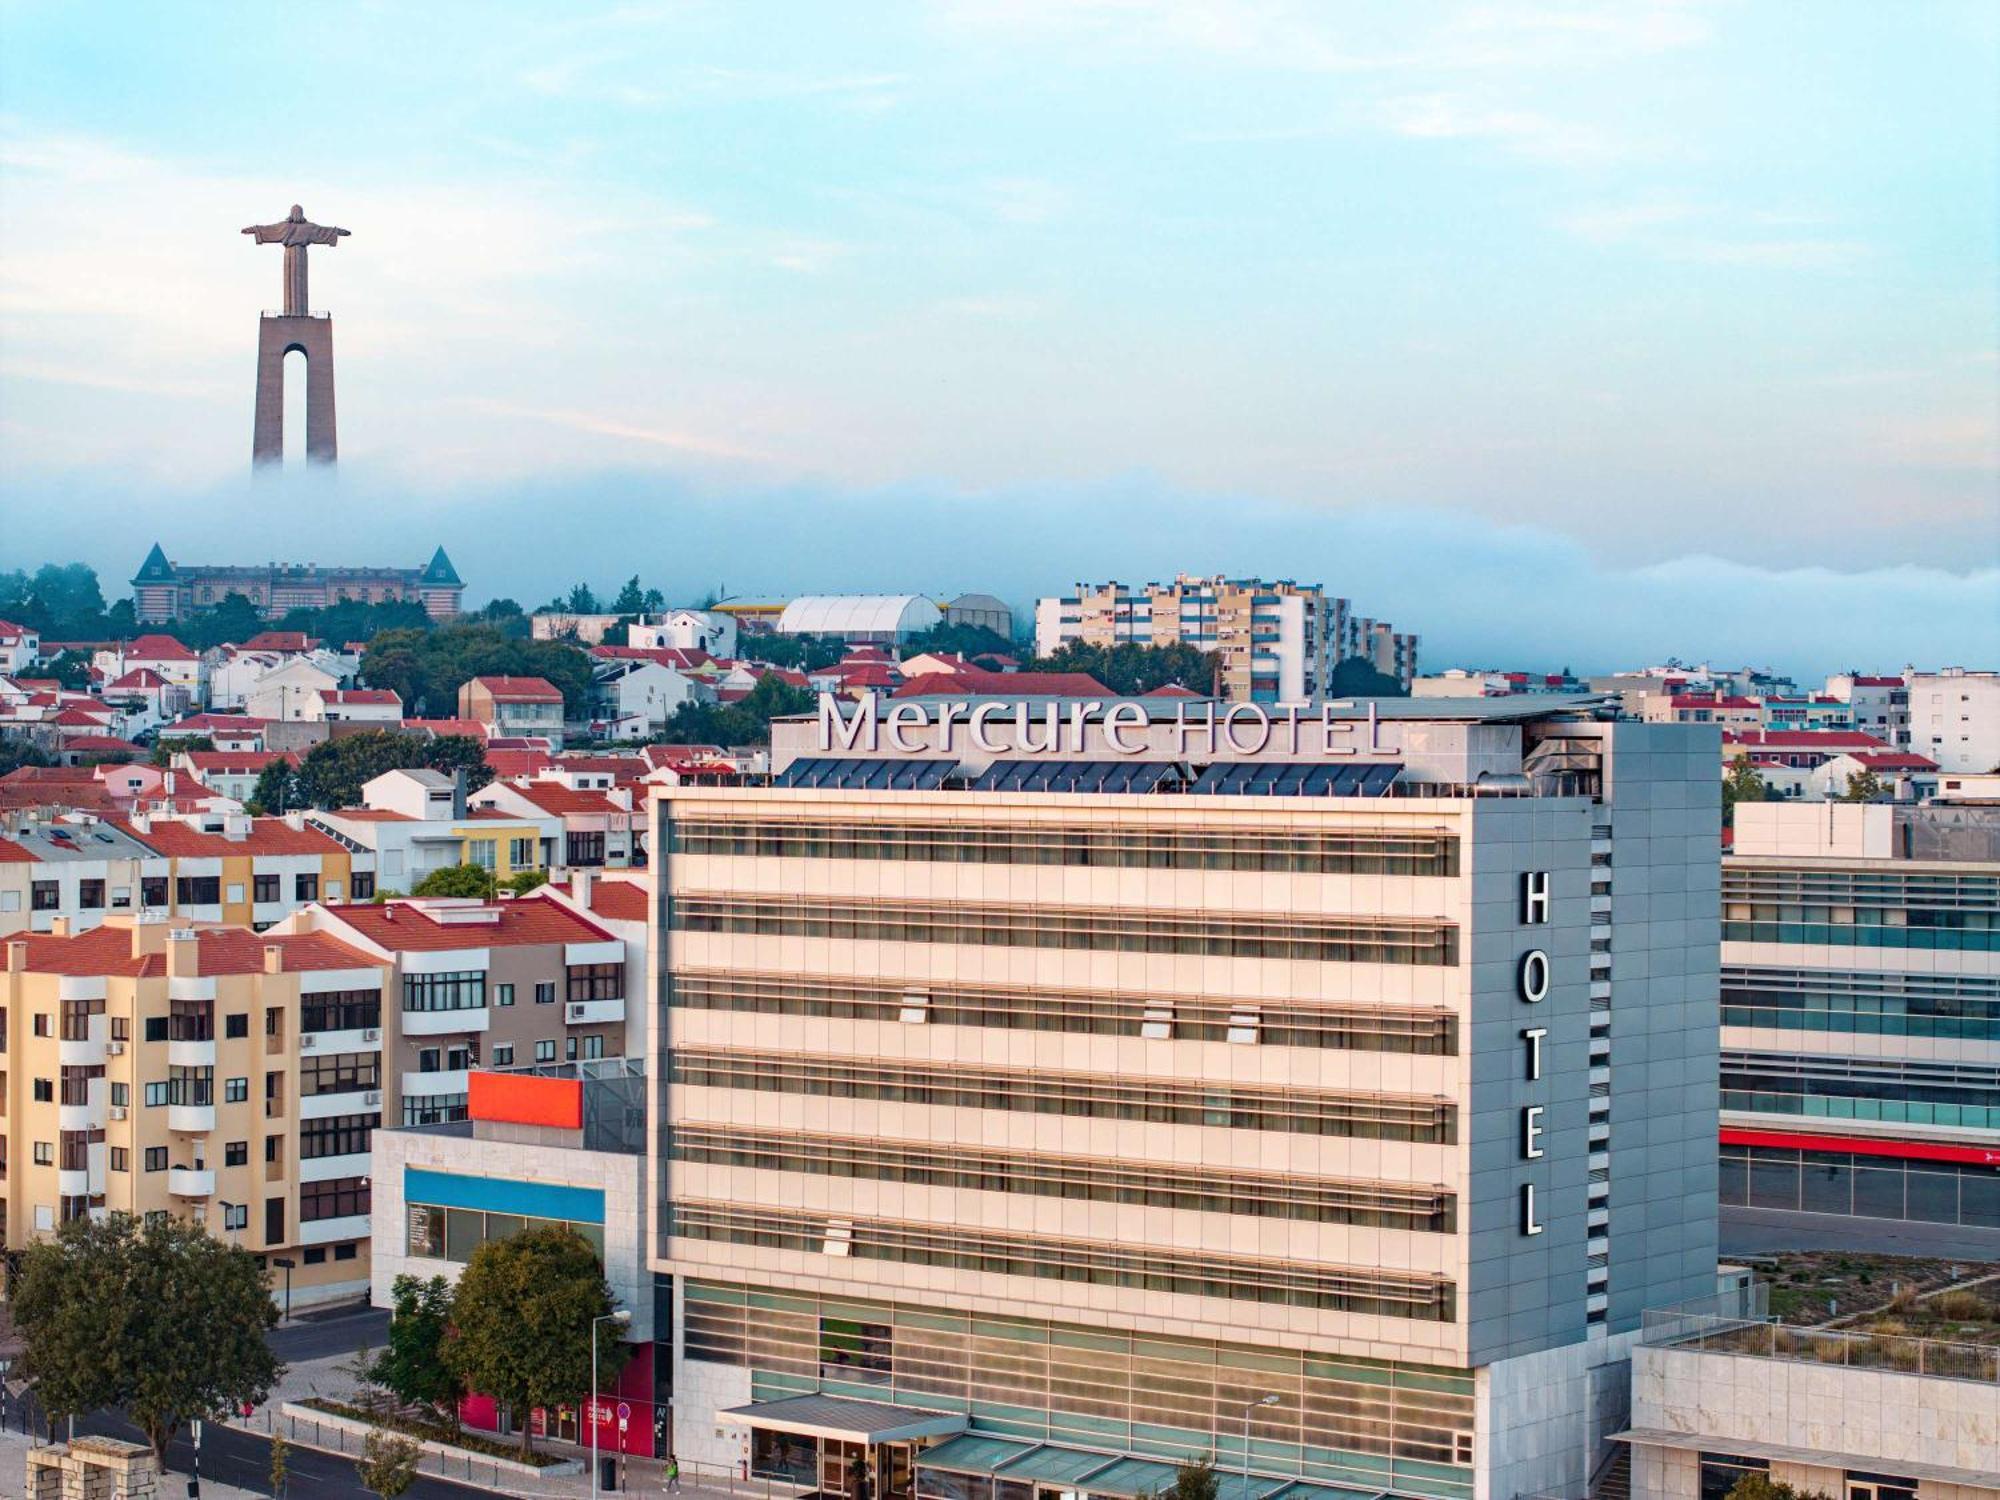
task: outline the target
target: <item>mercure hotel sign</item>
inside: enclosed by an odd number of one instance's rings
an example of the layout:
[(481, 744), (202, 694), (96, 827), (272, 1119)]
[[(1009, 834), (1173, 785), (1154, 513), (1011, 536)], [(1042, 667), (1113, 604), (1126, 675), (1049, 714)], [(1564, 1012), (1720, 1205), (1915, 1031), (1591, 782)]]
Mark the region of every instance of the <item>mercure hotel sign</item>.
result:
[(1234, 755), (1343, 756), (1377, 748), (1373, 705), (1364, 719), (1336, 717), (1333, 704), (1275, 706), (1195, 700), (1175, 701), (1172, 716), (1149, 714), (1147, 705), (1131, 700), (982, 698), (974, 700), (926, 699), (890, 700), (885, 709), (872, 693), (851, 704), (834, 693), (819, 694), (817, 746), (821, 753), (969, 754), (1066, 757), (1108, 752), (1117, 755)]

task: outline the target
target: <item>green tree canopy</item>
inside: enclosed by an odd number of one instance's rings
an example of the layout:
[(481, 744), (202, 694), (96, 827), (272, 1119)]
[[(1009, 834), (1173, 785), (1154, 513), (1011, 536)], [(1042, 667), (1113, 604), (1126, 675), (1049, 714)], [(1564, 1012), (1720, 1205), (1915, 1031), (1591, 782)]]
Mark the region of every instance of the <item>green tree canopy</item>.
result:
[(411, 890), (410, 895), (422, 897), (447, 897), (489, 899), (495, 894), (495, 878), (492, 872), (477, 866), (461, 864), (441, 867), (426, 874)]
[(1728, 1493), (1725, 1500), (1832, 1500), (1825, 1492), (1798, 1488), (1788, 1483), (1772, 1480), (1767, 1472), (1750, 1472), (1738, 1479)]
[(1380, 672), (1370, 663), (1358, 656), (1342, 659), (1329, 673), (1324, 696), (1331, 698), (1374, 697), (1408, 697), (1408, 692), (1397, 678)]
[(162, 735), (155, 740), (151, 754), (151, 763), (157, 767), (168, 767), (176, 754), (212, 751), (215, 747), (211, 737), (200, 735), (186, 735), (180, 736)]
[(257, 607), (244, 594), (232, 591), (213, 607), (171, 624), (169, 631), (192, 649), (206, 650), (228, 643), (242, 643), (269, 628)]
[(47, 675), (54, 678), (62, 688), (71, 691), (83, 691), (88, 689), (90, 682), (91, 663), (88, 653), (67, 650), (60, 653), (46, 669)]
[[(484, 1243), (474, 1252), (459, 1281), (446, 1357), (464, 1387), (493, 1396), (511, 1409), (520, 1428), (522, 1453), (532, 1452), (532, 1430), (526, 1415), (535, 1407), (551, 1408), (592, 1388), (591, 1323), (612, 1310), (611, 1294), (594, 1248), (570, 1228), (547, 1225)], [(627, 1356), (612, 1328), (601, 1334), (596, 1383), (606, 1385), (613, 1381)]]
[(1865, 768), (1848, 776), (1844, 790), (1839, 795), (1839, 801), (1855, 803), (1870, 802), (1885, 799), (1889, 794), (1889, 788), (1873, 769)]
[(261, 771), (245, 808), (254, 816), (275, 816), (307, 806), (295, 767), (285, 759), (272, 759)]
[(1755, 767), (1748, 752), (1738, 754), (1731, 762), (1722, 787), (1723, 822), (1732, 826), (1735, 807), (1742, 802), (1760, 802), (1770, 799), (1769, 787)]
[(100, 1222), (85, 1218), (66, 1221), (53, 1239), (34, 1242), (22, 1251), (13, 1300), (14, 1321), (28, 1344), (21, 1373), (33, 1378), (51, 1420), (108, 1405), (123, 1406), (162, 1460), (169, 1442), (187, 1421), (264, 1401), (283, 1370), (264, 1340), (277, 1318), (263, 1271), (250, 1251), (215, 1240), (200, 1223), (168, 1218), (142, 1224), (126, 1215), (114, 1213)]
[(1023, 670), (1054, 672), (1082, 672), (1088, 674), (1119, 696), (1139, 695), (1167, 685), (1177, 685), (1204, 695), (1213, 691), (1218, 659), (1185, 642), (1154, 647), (1125, 642), (1106, 647), (1073, 642), (1048, 655), (1026, 661)]
[(407, 1274), (396, 1277), (392, 1285), (392, 1313), (386, 1348), (370, 1369), (371, 1378), (405, 1402), (431, 1406), (443, 1419), (455, 1421), (456, 1405), (465, 1389), (443, 1356), (452, 1316), (454, 1297), (452, 1286), (440, 1275), (426, 1281)]
[(899, 651), (903, 659), (922, 653), (955, 653), (970, 658), (987, 654), (1018, 655), (1014, 644), (987, 627), (941, 622), (936, 625), (911, 637)]
[[(49, 640), (100, 640), (129, 635), (131, 631), (114, 629), (95, 570), (82, 563), (44, 563), (31, 575), (20, 569), (0, 573), (0, 616), (30, 628)], [(124, 618), (131, 619), (130, 603), (126, 604)]]
[(767, 674), (738, 702), (731, 704), (683, 703), (656, 739), (660, 743), (735, 745), (769, 744), (771, 720), (776, 717), (813, 711), (816, 701), (810, 690), (789, 684), (773, 674)]
[[(468, 793), (492, 781), (481, 743), (464, 736), (431, 737), (385, 729), (339, 736), (314, 746), (304, 757), (290, 781), (289, 791), (279, 794), (280, 780), (273, 780), (272, 794), (285, 796), (285, 807), (311, 807), (324, 810), (353, 806), (360, 801), (362, 787), (377, 776), (395, 769), (430, 769), (448, 773), (464, 771)], [(255, 799), (267, 808), (264, 780), (261, 776)], [(267, 766), (265, 776), (275, 774)]]
[(740, 639), (739, 655), (745, 659), (806, 672), (820, 670), (841, 660), (847, 653), (847, 644), (836, 639), (813, 636), (762, 635)]
[(450, 717), (456, 713), (459, 688), (471, 677), (486, 675), (540, 676), (563, 692), (566, 715), (573, 719), (587, 718), (593, 689), (593, 661), (587, 654), (569, 642), (524, 640), (491, 623), (456, 623), (433, 630), (391, 630), (372, 639), (362, 659), (361, 674), (371, 687), (396, 690), (410, 714), (426, 717)]
[(415, 1441), (380, 1429), (372, 1429), (364, 1436), (362, 1455), (355, 1465), (357, 1476), (362, 1488), (384, 1500), (396, 1500), (408, 1490), (416, 1479), (422, 1450)]
[(44, 767), (54, 764), (53, 759), (31, 740), (17, 735), (0, 734), (0, 776), (23, 766)]

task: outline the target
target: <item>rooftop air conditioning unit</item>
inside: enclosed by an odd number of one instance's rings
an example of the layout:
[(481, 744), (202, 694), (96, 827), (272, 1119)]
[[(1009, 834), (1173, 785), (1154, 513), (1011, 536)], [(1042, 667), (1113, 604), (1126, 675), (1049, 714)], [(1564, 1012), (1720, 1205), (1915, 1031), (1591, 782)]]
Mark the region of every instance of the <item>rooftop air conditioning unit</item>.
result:
[(299, 1041), (299, 1045), (302, 1050), (314, 1048), (317, 1044), (317, 1036), (310, 1034), (301, 1034)]
[(113, 1106), (109, 1107), (108, 1115), (111, 1120), (120, 1121), (127, 1119), (129, 1109), (125, 1106)]
[(381, 1037), (381, 1030), (372, 1028), (363, 1031), (363, 1040), (369, 1042), (379, 1041)]
[(115, 1040), (107, 1043), (107, 1054), (115, 1056), (124, 1054), (126, 1047), (125, 1042)]
[(379, 1106), (382, 1098), (380, 1091), (368, 1091), (364, 1096), (364, 1104), (374, 1106)]

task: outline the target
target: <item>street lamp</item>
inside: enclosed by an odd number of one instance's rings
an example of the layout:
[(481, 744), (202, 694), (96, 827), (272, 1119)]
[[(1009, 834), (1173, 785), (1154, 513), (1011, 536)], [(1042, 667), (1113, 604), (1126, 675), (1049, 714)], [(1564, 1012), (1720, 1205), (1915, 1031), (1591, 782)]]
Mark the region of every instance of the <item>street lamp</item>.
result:
[(591, 1400), (589, 1409), (591, 1461), (591, 1500), (596, 1500), (599, 1493), (598, 1421), (599, 1409), (598, 1386), (598, 1324), (609, 1321), (624, 1326), (631, 1324), (632, 1314), (627, 1310), (621, 1309), (593, 1319), (591, 1325)]
[(1245, 1493), (1238, 1500), (1249, 1500), (1250, 1438), (1250, 1415), (1256, 1408), (1274, 1406), (1280, 1403), (1279, 1395), (1273, 1393), (1263, 1395), (1243, 1407), (1243, 1451), (1242, 1473)]

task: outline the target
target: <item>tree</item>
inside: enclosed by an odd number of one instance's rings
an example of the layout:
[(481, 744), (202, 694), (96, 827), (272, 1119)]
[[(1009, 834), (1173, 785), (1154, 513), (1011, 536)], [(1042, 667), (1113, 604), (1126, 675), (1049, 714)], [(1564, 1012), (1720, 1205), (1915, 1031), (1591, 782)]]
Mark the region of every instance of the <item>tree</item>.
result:
[(601, 612), (597, 598), (587, 584), (579, 582), (571, 588), (563, 608), (570, 614), (593, 614)]
[(80, 1414), (104, 1405), (123, 1406), (163, 1463), (168, 1444), (188, 1420), (264, 1401), (283, 1370), (264, 1340), (277, 1318), (263, 1271), (250, 1251), (215, 1240), (200, 1223), (175, 1218), (140, 1224), (128, 1215), (113, 1214), (101, 1221), (74, 1219), (63, 1224), (54, 1239), (36, 1242), (24, 1250), (13, 1303), (14, 1321), (28, 1342), (22, 1372), (33, 1379), (50, 1416)]
[(1213, 691), (1219, 659), (1185, 643), (1150, 647), (1129, 642), (1104, 647), (1079, 642), (1067, 644), (1046, 657), (1034, 657), (1023, 666), (1027, 671), (1087, 673), (1119, 696), (1139, 695), (1167, 685), (1178, 685), (1203, 694)]
[(267, 626), (257, 606), (241, 593), (232, 591), (211, 609), (203, 611), (175, 624), (171, 631), (192, 649), (205, 650), (227, 643), (241, 643), (265, 630)]
[(1761, 802), (1769, 799), (1769, 787), (1754, 766), (1747, 752), (1741, 752), (1731, 761), (1729, 770), (1723, 781), (1722, 796), (1724, 824), (1732, 824), (1734, 810), (1739, 802)]
[(175, 754), (214, 751), (214, 740), (207, 736), (163, 736), (155, 740), (151, 754), (151, 764), (156, 767), (169, 767)]
[(1785, 1482), (1772, 1480), (1767, 1472), (1750, 1472), (1737, 1479), (1724, 1500), (1832, 1500), (1824, 1492), (1797, 1488)]
[(904, 646), (901, 653), (904, 659), (916, 654), (935, 653), (957, 654), (969, 658), (991, 654), (1015, 655), (1013, 643), (985, 626), (941, 622), (911, 637)]
[(476, 622), (458, 622), (432, 630), (392, 630), (371, 639), (361, 662), (361, 674), (371, 687), (396, 690), (411, 711), (439, 717), (455, 712), (459, 688), (471, 677), (483, 675), (542, 676), (563, 692), (566, 712), (573, 720), (587, 717), (593, 686), (593, 658), (570, 642), (523, 639), (496, 625)]
[[(527, 1229), (478, 1247), (459, 1280), (446, 1358), (465, 1387), (494, 1397), (512, 1409), (520, 1428), (522, 1454), (532, 1453), (532, 1429), (526, 1415), (536, 1407), (551, 1408), (592, 1387), (592, 1321), (612, 1311), (612, 1300), (597, 1254), (590, 1244), (569, 1228), (553, 1225)], [(627, 1357), (617, 1338), (602, 1340), (595, 1376), (599, 1386), (611, 1383)]]
[(1377, 697), (1408, 697), (1408, 691), (1396, 677), (1382, 673), (1366, 660), (1358, 657), (1350, 657), (1339, 661), (1328, 675), (1324, 696), (1332, 698)]
[(34, 742), (23, 737), (0, 734), (0, 776), (24, 766), (43, 767), (53, 764), (52, 758)]
[(475, 791), (493, 779), (480, 743), (463, 736), (432, 737), (392, 730), (370, 730), (326, 740), (313, 747), (298, 765), (286, 806), (328, 809), (355, 805), (360, 799), (362, 786), (381, 774), (394, 769), (432, 769), (448, 774), (463, 772), (467, 791)]
[(440, 1275), (425, 1281), (407, 1274), (396, 1277), (392, 1285), (392, 1317), (385, 1351), (372, 1367), (372, 1377), (406, 1403), (420, 1403), (435, 1409), (443, 1420), (454, 1421), (457, 1403), (464, 1390), (442, 1354), (451, 1322), (454, 1295), (450, 1284)]
[(1217, 1500), (1219, 1480), (1212, 1460), (1206, 1456), (1193, 1456), (1177, 1466), (1174, 1482), (1166, 1489), (1157, 1493), (1153, 1500)]
[(283, 1500), (288, 1482), (289, 1445), (282, 1434), (273, 1432), (270, 1440), (269, 1453), (268, 1483), (272, 1500)]
[(1838, 795), (1838, 800), (1851, 803), (1861, 803), (1881, 800), (1889, 796), (1889, 788), (1872, 768), (1865, 768), (1848, 776), (1844, 790)]
[(408, 1490), (417, 1477), (421, 1448), (411, 1439), (375, 1428), (364, 1438), (363, 1455), (355, 1464), (358, 1480), (363, 1488), (383, 1500), (396, 1500)]
[(460, 864), (438, 868), (428, 873), (411, 890), (412, 896), (491, 899), (495, 892), (495, 878), (492, 872), (477, 866)]
[(48, 675), (54, 678), (62, 688), (71, 691), (86, 691), (90, 684), (91, 663), (88, 655), (82, 652), (66, 650), (59, 654), (46, 669)]
[(524, 895), (546, 884), (549, 878), (548, 871), (540, 867), (518, 871), (505, 882), (508, 889), (516, 895)]
[(744, 698), (730, 705), (684, 702), (656, 739), (660, 743), (742, 745), (769, 743), (771, 718), (809, 712), (815, 707), (811, 691), (788, 684), (774, 674), (765, 674)]
[(285, 757), (271, 759), (262, 770), (246, 807), (255, 816), (279, 815), (306, 805), (306, 799), (300, 786), (296, 767)]
[(646, 605), (646, 592), (641, 586), (639, 577), (635, 574), (623, 586), (607, 611), (619, 615), (636, 615), (644, 612)]

